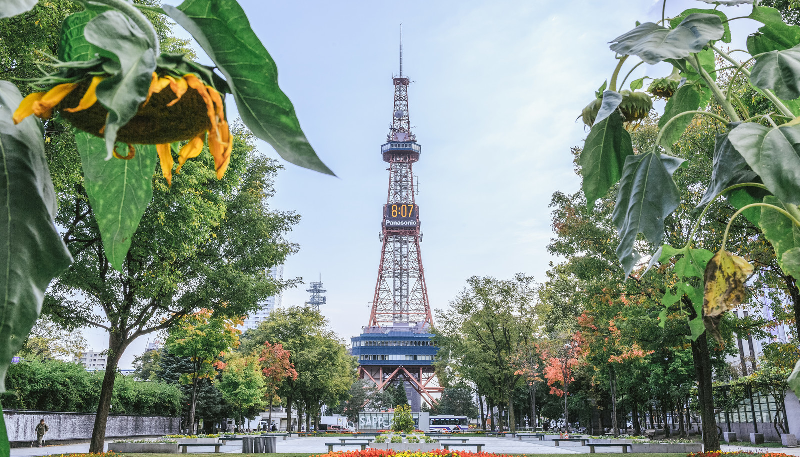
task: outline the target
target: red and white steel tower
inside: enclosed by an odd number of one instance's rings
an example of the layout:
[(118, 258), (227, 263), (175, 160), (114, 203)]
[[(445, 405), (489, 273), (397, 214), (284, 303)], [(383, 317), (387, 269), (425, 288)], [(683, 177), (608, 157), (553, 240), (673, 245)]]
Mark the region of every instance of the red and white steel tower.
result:
[(432, 316), (429, 304), (421, 255), (419, 207), (415, 202), (415, 184), (413, 174), (413, 164), (419, 160), (421, 148), (411, 130), (407, 90), (410, 80), (402, 75), (402, 43), (400, 53), (400, 75), (394, 78), (394, 107), (391, 125), (386, 144), (382, 145), (381, 150), (384, 161), (389, 163), (389, 181), (387, 202), (384, 207), (381, 238), (382, 246), (378, 275), (369, 323), (369, 326), (386, 326), (396, 322), (432, 324)]
[(382, 159), (389, 164), (389, 183), (386, 203), (383, 208), (381, 236), (382, 245), (377, 281), (368, 324), (361, 335), (352, 338), (352, 353), (359, 360), (359, 378), (371, 380), (381, 390), (394, 383), (401, 383), (419, 394), (410, 398), (412, 410), (419, 411), (421, 399), (431, 405), (436, 402), (442, 390), (438, 383), (433, 364), (438, 349), (433, 342), (430, 328), (433, 324), (421, 256), (419, 207), (415, 200), (416, 193), (412, 165), (419, 160), (421, 148), (412, 132), (409, 118), (408, 87), (411, 81), (402, 74), (402, 43), (400, 50), (400, 75), (393, 78), (394, 92), (394, 108), (387, 142), (381, 146)]

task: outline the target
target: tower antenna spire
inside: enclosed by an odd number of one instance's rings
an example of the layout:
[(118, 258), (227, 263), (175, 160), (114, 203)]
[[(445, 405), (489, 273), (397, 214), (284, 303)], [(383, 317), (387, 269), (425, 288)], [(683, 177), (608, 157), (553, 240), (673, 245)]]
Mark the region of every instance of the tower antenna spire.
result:
[(402, 45), (402, 22), (400, 25), (400, 49), (399, 47), (400, 55), (400, 72), (399, 76), (402, 77), (403, 75), (403, 63), (402, 56), (403, 58)]

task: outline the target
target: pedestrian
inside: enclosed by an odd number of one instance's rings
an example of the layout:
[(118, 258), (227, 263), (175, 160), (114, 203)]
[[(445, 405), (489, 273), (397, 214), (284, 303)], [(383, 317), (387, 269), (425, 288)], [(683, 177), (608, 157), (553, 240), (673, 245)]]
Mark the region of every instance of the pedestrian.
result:
[(49, 429), (44, 419), (41, 419), (39, 424), (37, 425), (35, 429), (37, 436), (37, 443), (38, 447), (42, 447), (44, 441), (44, 437), (46, 433)]

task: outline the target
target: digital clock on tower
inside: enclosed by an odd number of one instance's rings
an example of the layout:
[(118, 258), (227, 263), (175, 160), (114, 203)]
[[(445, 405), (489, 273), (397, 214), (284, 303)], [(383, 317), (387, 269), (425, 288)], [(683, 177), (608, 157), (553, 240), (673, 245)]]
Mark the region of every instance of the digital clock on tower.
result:
[(408, 203), (404, 204), (400, 203), (401, 204), (388, 204), (384, 206), (384, 222), (386, 228), (412, 228), (417, 226), (418, 222), (418, 205)]

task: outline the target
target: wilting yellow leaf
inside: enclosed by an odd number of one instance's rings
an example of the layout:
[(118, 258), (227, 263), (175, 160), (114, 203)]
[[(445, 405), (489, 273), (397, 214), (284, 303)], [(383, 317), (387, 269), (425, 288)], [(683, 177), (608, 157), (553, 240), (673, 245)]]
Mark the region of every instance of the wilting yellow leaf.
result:
[(711, 317), (719, 316), (723, 313), (740, 305), (745, 298), (745, 281), (753, 272), (753, 267), (743, 258), (721, 250), (709, 261), (706, 267), (704, 277), (704, 299), (703, 308), (704, 316)]

